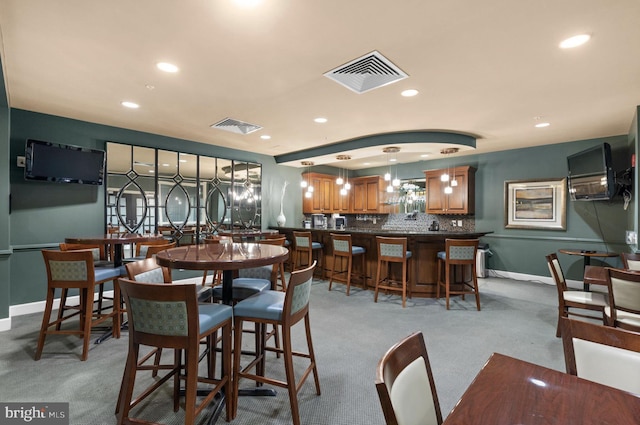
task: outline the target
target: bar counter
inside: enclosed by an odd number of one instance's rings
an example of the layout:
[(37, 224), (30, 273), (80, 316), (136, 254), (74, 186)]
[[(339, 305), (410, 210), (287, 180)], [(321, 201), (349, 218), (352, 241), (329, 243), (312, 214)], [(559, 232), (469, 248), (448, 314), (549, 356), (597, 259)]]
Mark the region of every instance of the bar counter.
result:
[[(293, 231), (310, 231), (314, 241), (321, 242), (324, 246), (324, 270), (327, 280), (333, 263), (333, 256), (331, 238), (331, 233), (344, 233), (351, 234), (353, 245), (365, 248), (367, 284), (368, 289), (373, 289), (375, 285), (375, 277), (377, 266), (377, 253), (376, 236), (407, 237), (408, 241), (408, 250), (412, 252), (409, 276), (409, 289), (413, 297), (435, 297), (437, 277), (437, 252), (444, 250), (446, 238), (466, 239), (476, 239), (493, 232), (465, 231), (422, 231), (377, 230), (350, 228), (344, 230), (330, 229), (305, 229), (301, 227), (270, 227), (284, 234), (289, 241), (293, 241)], [(351, 285), (358, 286), (358, 282)]]

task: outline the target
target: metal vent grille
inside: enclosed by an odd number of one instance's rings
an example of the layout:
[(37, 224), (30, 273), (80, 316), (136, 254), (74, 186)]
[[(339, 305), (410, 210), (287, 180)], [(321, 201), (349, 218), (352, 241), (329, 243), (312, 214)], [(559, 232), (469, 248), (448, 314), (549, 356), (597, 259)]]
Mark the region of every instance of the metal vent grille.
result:
[(216, 123), (211, 125), (212, 128), (220, 129), (239, 134), (248, 134), (256, 131), (262, 129), (261, 126), (248, 123), (237, 120), (230, 118), (226, 118)]
[(408, 75), (377, 51), (374, 51), (326, 73), (323, 75), (357, 93), (362, 93), (399, 81), (408, 77)]

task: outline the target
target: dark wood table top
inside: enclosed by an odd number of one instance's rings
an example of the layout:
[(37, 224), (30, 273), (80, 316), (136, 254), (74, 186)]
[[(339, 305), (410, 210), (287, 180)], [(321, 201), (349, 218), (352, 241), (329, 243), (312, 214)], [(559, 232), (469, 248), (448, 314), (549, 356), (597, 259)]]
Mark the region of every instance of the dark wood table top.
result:
[(256, 267), (278, 263), (286, 261), (289, 255), (288, 249), (279, 246), (253, 243), (225, 243), (217, 244), (191, 245), (169, 249), (156, 254), (156, 260), (159, 265), (171, 268), (179, 268), (191, 270), (233, 270)]
[(121, 244), (142, 242), (163, 239), (163, 234), (148, 234), (126, 233), (111, 233), (102, 235), (89, 236), (71, 237), (65, 238), (65, 243), (90, 244)]
[(564, 254), (573, 255), (577, 255), (585, 257), (604, 257), (602, 258), (611, 257), (618, 257), (619, 254), (611, 252), (598, 251), (592, 250), (587, 250), (565, 249), (560, 249), (557, 251)]
[(525, 425), (576, 425), (637, 424), (640, 420), (640, 397), (620, 390), (500, 354), (494, 353), (476, 377), (442, 425), (510, 425), (514, 424)]

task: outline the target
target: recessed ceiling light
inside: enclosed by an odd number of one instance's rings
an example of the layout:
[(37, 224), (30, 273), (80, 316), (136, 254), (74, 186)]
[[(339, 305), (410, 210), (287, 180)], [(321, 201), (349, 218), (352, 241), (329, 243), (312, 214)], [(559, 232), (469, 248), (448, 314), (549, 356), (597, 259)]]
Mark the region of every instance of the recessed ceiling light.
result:
[(421, 154), (420, 157), (424, 157), (422, 158), (427, 157), (430, 155), (428, 154)]
[(395, 162), (398, 160), (396, 158), (392, 158), (388, 160), (391, 162)]
[(170, 73), (175, 73), (179, 70), (177, 66), (173, 64), (165, 62), (160, 62), (155, 66), (162, 71)]
[(259, 137), (264, 140), (268, 140), (272, 138), (271, 137), (270, 135), (263, 135)]
[(167, 167), (170, 165), (167, 163), (163, 163), (162, 166)]
[(584, 44), (589, 41), (591, 36), (588, 34), (581, 34), (566, 39), (562, 41), (559, 45), (559, 47), (564, 49), (577, 47)]
[(363, 165), (370, 165), (370, 162), (364, 162)]
[(146, 84), (145, 87), (149, 90), (154, 90), (155, 88), (156, 87), (150, 84)]
[(181, 163), (184, 163), (189, 162), (185, 159), (179, 159), (180, 164)]
[(542, 128), (550, 126), (550, 123), (546, 122), (543, 122), (535, 124), (535, 127), (538, 128)]
[(401, 95), (405, 97), (411, 97), (415, 96), (419, 93), (418, 90), (413, 89), (409, 89), (401, 92)]
[(123, 106), (129, 108), (135, 109), (139, 108), (139, 104), (129, 101), (122, 101), (121, 104)]
[(251, 7), (256, 6), (262, 2), (262, 0), (235, 0), (235, 3), (242, 7)]
[(327, 119), (322, 117), (319, 117), (314, 119), (314, 121), (317, 123), (326, 123), (328, 120)]

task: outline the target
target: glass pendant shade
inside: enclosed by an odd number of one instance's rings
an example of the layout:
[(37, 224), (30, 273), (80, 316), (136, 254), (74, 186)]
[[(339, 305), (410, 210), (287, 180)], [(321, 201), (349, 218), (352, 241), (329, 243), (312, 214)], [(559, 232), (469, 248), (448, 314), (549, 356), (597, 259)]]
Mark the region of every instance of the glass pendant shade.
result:
[(390, 181), (391, 179), (391, 174), (388, 172), (384, 174), (384, 180), (386, 181)]
[(458, 184), (457, 180), (455, 178), (455, 176), (453, 180), (451, 180), (450, 184), (452, 187), (456, 187)]
[(449, 177), (448, 173), (443, 173), (440, 178), (442, 182), (446, 182), (449, 181)]
[(392, 186), (397, 187), (401, 186), (400, 185), (400, 180), (398, 178), (394, 178), (392, 182)]
[(343, 188), (348, 191), (349, 189), (350, 191), (351, 185), (351, 184), (347, 182), (345, 183)]
[(347, 189), (345, 189), (344, 187), (340, 189), (340, 195), (344, 196), (347, 195)]
[(306, 193), (305, 191), (305, 198), (311, 198), (312, 196), (312, 192), (307, 191)]
[(306, 180), (302, 180), (300, 183), (300, 185), (302, 188), (306, 188), (308, 185), (307, 181)]
[(392, 185), (388, 185), (386, 189), (387, 192), (390, 193), (394, 191), (394, 189)]
[(342, 185), (344, 181), (342, 177), (338, 177), (336, 180), (336, 184), (338, 185)]
[(444, 193), (446, 194), (450, 194), (454, 191), (453, 190), (451, 186), (447, 186), (446, 188), (445, 186)]
[(314, 187), (310, 185), (307, 188), (307, 192), (310, 193), (314, 192)]

